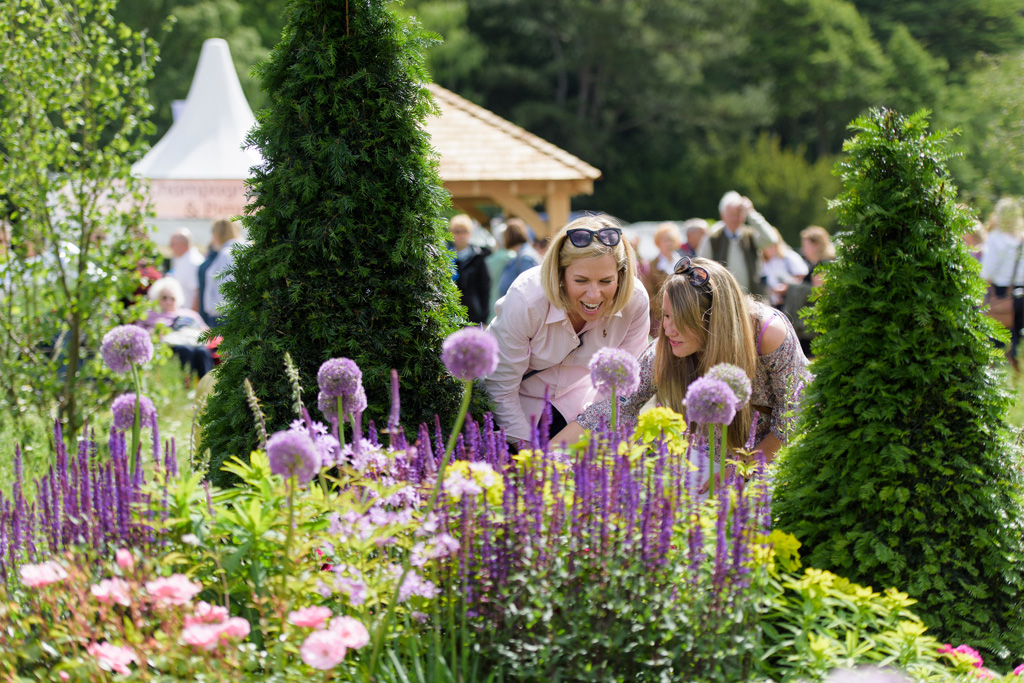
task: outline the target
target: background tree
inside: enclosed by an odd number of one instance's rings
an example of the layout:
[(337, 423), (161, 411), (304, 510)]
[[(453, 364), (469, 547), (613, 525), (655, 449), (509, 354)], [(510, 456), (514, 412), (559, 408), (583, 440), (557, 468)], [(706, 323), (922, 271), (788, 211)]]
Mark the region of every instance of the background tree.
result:
[(32, 407), (44, 416), (59, 415), (68, 423), (64, 432), (72, 438), (85, 409), (108, 397), (116, 385), (94, 381), (105, 373), (97, 353), (101, 335), (121, 320), (140, 282), (135, 270), (152, 246), (139, 231), (145, 207), (138, 180), (130, 176), (130, 167), (145, 152), (146, 118), (150, 111), (146, 88), (157, 52), (153, 43), (112, 19), (113, 0), (79, 0), (73, 4), (52, 0), (13, 0), (0, 6), (0, 153), (0, 191), (4, 214), (11, 225), (16, 248), (0, 257), (0, 399), (0, 408), (16, 415)]
[(446, 423), (457, 410), (462, 389), (439, 361), (442, 341), (463, 319), (445, 243), (448, 229), (441, 213), (448, 202), (421, 122), (432, 109), (422, 62), (423, 39), (418, 29), (387, 10), (382, 0), (354, 3), (293, 1), (281, 41), (257, 71), (269, 102), (249, 140), (266, 159), (251, 181), (254, 197), (243, 220), (252, 244), (236, 251), (234, 282), (224, 285), (227, 304), (217, 388), (200, 420), (204, 431), (200, 448), (211, 450), (211, 477), (221, 479), (218, 465), (233, 454), (246, 457), (257, 441), (242, 382), (249, 377), (264, 405), (269, 429), (280, 429), (295, 418), (282, 354), (289, 351), (301, 374), (304, 402), (317, 414), (317, 368), (328, 358), (346, 356), (359, 364), (370, 405), (366, 416), (383, 426), (388, 404), (390, 370), (397, 367), (402, 385), (402, 414), (409, 426), (433, 418), (436, 411)]
[(1024, 554), (1021, 458), (1009, 440), (1004, 420), (1009, 400), (995, 369), (994, 324), (977, 309), (984, 286), (960, 236), (972, 225), (969, 215), (955, 206), (956, 190), (945, 167), (944, 135), (928, 134), (925, 112), (906, 119), (892, 111), (875, 110), (852, 124), (857, 133), (845, 146), (849, 159), (841, 164), (845, 191), (834, 204), (843, 228), (836, 261), (825, 267), (826, 284), (816, 304), (811, 326), (822, 334), (813, 342), (815, 377), (807, 389), (797, 438), (781, 458), (773, 507), (779, 527), (796, 535), (806, 546), (805, 562), (877, 589), (897, 585), (919, 601), (917, 612), (940, 639), (982, 648), (1001, 661), (1024, 651), (1024, 621), (1018, 601), (1024, 586)]

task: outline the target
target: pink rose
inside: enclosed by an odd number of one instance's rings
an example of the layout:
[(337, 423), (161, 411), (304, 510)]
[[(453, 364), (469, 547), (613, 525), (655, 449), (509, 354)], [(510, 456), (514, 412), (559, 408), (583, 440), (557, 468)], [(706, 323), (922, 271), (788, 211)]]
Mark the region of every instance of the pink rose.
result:
[(328, 628), (340, 636), (343, 644), (346, 648), (353, 649), (358, 649), (368, 644), (370, 639), (368, 631), (362, 623), (351, 617), (343, 616), (332, 619)]
[(1012, 675), (1017, 676), (1024, 674), (1024, 663), (1023, 663), (1019, 665), (1013, 670)]
[(117, 565), (124, 571), (129, 571), (133, 569), (134, 565), (134, 558), (130, 551), (126, 549), (118, 549), (115, 554), (115, 560)]
[(41, 587), (46, 585), (64, 580), (68, 576), (66, 572), (60, 565), (53, 561), (48, 561), (37, 565), (29, 564), (22, 565), (19, 569), (19, 574), (24, 585), (31, 588)]
[(228, 619), (229, 613), (228, 609), (224, 607), (211, 605), (204, 601), (200, 601), (196, 607), (192, 615), (186, 616), (184, 620), (185, 627), (196, 624), (218, 624), (223, 622)]
[(64, 671), (59, 672), (59, 677), (61, 681), (67, 681), (71, 678), (70, 677), (68, 673)]
[(251, 629), (249, 622), (245, 619), (240, 617), (231, 617), (224, 625), (223, 634), (231, 639), (240, 640), (248, 636)]
[(199, 623), (187, 626), (182, 631), (181, 638), (184, 643), (200, 650), (208, 651), (212, 651), (219, 645), (223, 628), (223, 624), (207, 624)]
[(129, 592), (130, 586), (127, 582), (119, 578), (101, 580), (98, 584), (91, 586), (90, 590), (100, 603), (109, 605), (118, 604), (128, 607), (131, 603)]
[(324, 670), (332, 669), (344, 659), (346, 649), (339, 634), (330, 630), (318, 630), (310, 634), (305, 640), (300, 648), (300, 654), (304, 662), (315, 669)]
[(87, 653), (95, 657), (101, 668), (122, 674), (131, 673), (127, 664), (138, 661), (135, 654), (129, 647), (119, 647), (105, 642), (101, 644), (93, 643), (87, 647)]
[(312, 606), (290, 612), (288, 619), (289, 623), (300, 627), (309, 628), (321, 628), (327, 620), (331, 617), (332, 613), (328, 607)]
[(153, 600), (162, 605), (185, 605), (198, 593), (202, 590), (202, 585), (190, 581), (184, 574), (175, 574), (170, 577), (156, 579), (145, 584), (146, 589)]

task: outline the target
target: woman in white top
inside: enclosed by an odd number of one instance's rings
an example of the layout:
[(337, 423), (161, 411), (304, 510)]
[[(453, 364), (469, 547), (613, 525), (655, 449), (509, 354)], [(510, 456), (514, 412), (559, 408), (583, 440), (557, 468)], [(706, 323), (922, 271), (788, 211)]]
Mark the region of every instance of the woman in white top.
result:
[(1008, 358), (1014, 370), (1018, 370), (1017, 353), (1021, 335), (1021, 328), (1024, 323), (1024, 242), (1024, 212), (1019, 202), (1012, 197), (1004, 197), (998, 201), (989, 219), (989, 234), (985, 251), (982, 255), (982, 278), (994, 287), (996, 297), (1005, 297), (1008, 291), (1014, 296), (1014, 315), (1011, 330), (1011, 346), (1008, 352)]
[(557, 434), (566, 424), (565, 415), (572, 420), (595, 395), (589, 375), (589, 361), (598, 348), (620, 347), (637, 356), (646, 345), (649, 327), (649, 296), (636, 276), (636, 256), (616, 223), (607, 216), (586, 216), (567, 225), (553, 238), (541, 265), (520, 274), (495, 306), (495, 317), (488, 328), (499, 342), (499, 363), (495, 372), (485, 379), (485, 387), (494, 405), (494, 418), (512, 444), (530, 440), (544, 408), (546, 395), (552, 403), (552, 421), (547, 434)]

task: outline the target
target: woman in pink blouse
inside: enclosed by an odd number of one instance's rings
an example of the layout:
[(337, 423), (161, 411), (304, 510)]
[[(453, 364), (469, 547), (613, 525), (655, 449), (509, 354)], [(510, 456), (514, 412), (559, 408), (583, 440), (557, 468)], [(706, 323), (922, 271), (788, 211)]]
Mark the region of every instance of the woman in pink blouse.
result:
[[(641, 408), (655, 394), (660, 404), (685, 415), (683, 400), (690, 383), (718, 363), (730, 363), (741, 367), (752, 380), (752, 396), (748, 403), (736, 416), (727, 431), (727, 444), (732, 450), (745, 448), (750, 434), (754, 410), (758, 415), (754, 444), (771, 461), (783, 443), (788, 440), (796, 411), (799, 388), (809, 379), (808, 364), (791, 323), (777, 310), (745, 295), (730, 272), (719, 263), (705, 259), (683, 257), (662, 288), (663, 323), (657, 339), (640, 355), (641, 379), (637, 393), (620, 399), (618, 415), (625, 423), (634, 424)], [(610, 398), (591, 405), (553, 440), (573, 443), (585, 430), (597, 427), (601, 418), (610, 416)]]
[(552, 422), (549, 434), (558, 433), (566, 424), (565, 416), (573, 419), (595, 395), (588, 369), (590, 358), (600, 347), (619, 347), (638, 355), (647, 344), (649, 325), (649, 296), (636, 276), (636, 256), (631, 246), (623, 239), (620, 227), (608, 216), (586, 216), (566, 225), (552, 240), (541, 265), (523, 272), (495, 305), (495, 316), (488, 329), (495, 335), (499, 346), (499, 366), (484, 382), (494, 406), (495, 421), (513, 444), (531, 439), (544, 407), (546, 394), (552, 403)]

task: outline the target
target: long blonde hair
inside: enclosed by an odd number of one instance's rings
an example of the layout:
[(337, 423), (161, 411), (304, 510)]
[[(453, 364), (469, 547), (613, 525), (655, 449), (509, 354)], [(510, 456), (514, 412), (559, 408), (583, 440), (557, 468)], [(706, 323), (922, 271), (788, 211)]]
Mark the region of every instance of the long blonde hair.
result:
[[(654, 365), (654, 379), (657, 386), (657, 399), (661, 404), (684, 414), (683, 400), (690, 383), (719, 363), (730, 363), (743, 369), (752, 382), (758, 360), (754, 339), (754, 329), (748, 299), (731, 273), (723, 265), (711, 260), (695, 257), (691, 265), (707, 270), (709, 280), (701, 286), (694, 286), (687, 275), (672, 274), (663, 284), (662, 291), (668, 295), (674, 324), (678, 330), (694, 330), (702, 344), (702, 351), (680, 359), (672, 353), (663, 324), (658, 335)], [(743, 448), (748, 441), (753, 409), (748, 402), (728, 427), (727, 442), (731, 449)]]

